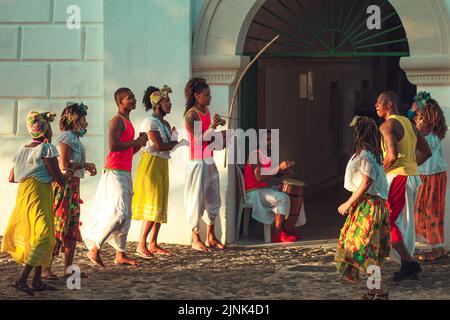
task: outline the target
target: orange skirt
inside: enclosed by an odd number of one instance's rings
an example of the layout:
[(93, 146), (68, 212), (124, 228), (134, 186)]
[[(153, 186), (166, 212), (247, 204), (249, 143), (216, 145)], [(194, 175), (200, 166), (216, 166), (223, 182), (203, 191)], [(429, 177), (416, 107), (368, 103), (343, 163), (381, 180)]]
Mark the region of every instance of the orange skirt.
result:
[(417, 240), (432, 245), (444, 244), (444, 229), (445, 201), (447, 177), (447, 172), (443, 172), (432, 175), (422, 175), (420, 176), (422, 184), (419, 189), (415, 206), (415, 227)]

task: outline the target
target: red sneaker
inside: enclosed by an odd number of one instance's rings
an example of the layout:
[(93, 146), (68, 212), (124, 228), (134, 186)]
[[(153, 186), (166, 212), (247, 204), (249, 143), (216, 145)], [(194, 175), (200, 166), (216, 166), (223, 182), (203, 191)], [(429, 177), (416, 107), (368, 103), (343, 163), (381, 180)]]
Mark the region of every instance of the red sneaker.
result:
[(281, 242), (287, 243), (291, 243), (296, 241), (297, 239), (298, 238), (294, 235), (290, 235), (283, 231), (281, 231), (280, 234), (280, 238)]

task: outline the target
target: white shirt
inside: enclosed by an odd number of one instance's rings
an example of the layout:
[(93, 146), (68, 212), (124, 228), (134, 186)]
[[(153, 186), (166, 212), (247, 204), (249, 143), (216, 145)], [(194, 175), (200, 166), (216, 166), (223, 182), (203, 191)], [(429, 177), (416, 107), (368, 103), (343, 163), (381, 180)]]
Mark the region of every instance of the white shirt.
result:
[(52, 143), (42, 143), (35, 147), (31, 147), (23, 146), (15, 155), (13, 159), (14, 173), (14, 182), (21, 182), (28, 178), (34, 178), (41, 182), (47, 183), (51, 182), (53, 178), (48, 171), (42, 159), (45, 158), (52, 158), (60, 156), (57, 149)]
[[(63, 143), (69, 146), (72, 150), (70, 160), (76, 163), (78, 163), (84, 166), (86, 157), (85, 147), (80, 140), (78, 135), (71, 131), (64, 131), (57, 140), (58, 144)], [(84, 169), (80, 169), (75, 172), (74, 176), (80, 178), (84, 178)]]
[[(145, 132), (154, 131), (159, 132), (161, 138), (164, 143), (171, 143), (171, 130), (167, 126), (163, 124), (160, 119), (152, 115), (143, 120), (140, 128), (140, 132)], [(146, 146), (142, 148), (143, 151), (159, 157), (165, 159), (170, 159), (170, 151), (157, 151), (150, 138), (147, 142)]]
[(374, 155), (370, 152), (366, 150), (363, 150), (358, 157), (352, 156), (348, 163), (345, 174), (344, 188), (351, 192), (355, 192), (361, 184), (362, 180), (362, 175), (365, 175), (369, 177), (373, 180), (366, 192), (368, 194), (381, 197), (383, 199), (387, 200), (388, 196), (389, 188), (385, 172), (383, 166), (377, 162)]
[(447, 170), (448, 166), (443, 153), (441, 140), (435, 134), (429, 133), (425, 138), (432, 152), (432, 156), (428, 159), (422, 165), (418, 167), (419, 174), (424, 175), (430, 175), (448, 171)]

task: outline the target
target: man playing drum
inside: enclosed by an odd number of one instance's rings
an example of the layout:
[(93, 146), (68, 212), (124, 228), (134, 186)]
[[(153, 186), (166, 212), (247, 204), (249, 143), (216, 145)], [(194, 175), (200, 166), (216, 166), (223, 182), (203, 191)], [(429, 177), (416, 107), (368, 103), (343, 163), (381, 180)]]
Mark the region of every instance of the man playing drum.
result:
[[(248, 161), (245, 166), (244, 175), (245, 189), (247, 193), (248, 202), (253, 205), (252, 212), (252, 217), (256, 220), (264, 224), (274, 224), (274, 230), (271, 238), (272, 242), (292, 242), (296, 241), (297, 237), (289, 234), (285, 231), (284, 226), (290, 210), (290, 197), (285, 193), (269, 187), (268, 180), (275, 176), (278, 177), (293, 173), (292, 169), (295, 164), (293, 161), (284, 161), (275, 169), (276, 175), (270, 175), (264, 174), (264, 168), (271, 168), (271, 159), (259, 149), (250, 153)], [(269, 129), (267, 132), (267, 143), (266, 148), (261, 148), (271, 154), (271, 134)]]

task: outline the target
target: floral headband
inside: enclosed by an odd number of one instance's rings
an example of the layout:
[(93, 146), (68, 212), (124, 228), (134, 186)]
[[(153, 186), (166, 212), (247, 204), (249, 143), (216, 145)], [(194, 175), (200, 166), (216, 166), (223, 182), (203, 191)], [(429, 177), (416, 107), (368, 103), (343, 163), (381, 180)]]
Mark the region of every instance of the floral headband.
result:
[(32, 110), (28, 115), (26, 120), (28, 132), (34, 139), (38, 139), (43, 137), (49, 128), (50, 124), (49, 123), (54, 121), (56, 116), (55, 112), (51, 112), (39, 113)]
[(430, 93), (425, 91), (421, 91), (415, 96), (413, 100), (417, 103), (418, 107), (422, 110), (424, 110), (427, 102), (431, 97)]
[(172, 89), (166, 85), (164, 85), (162, 89), (159, 91), (153, 92), (150, 97), (150, 101), (152, 105), (153, 109), (161, 100), (162, 99), (166, 99), (168, 98), (170, 93), (172, 93)]

